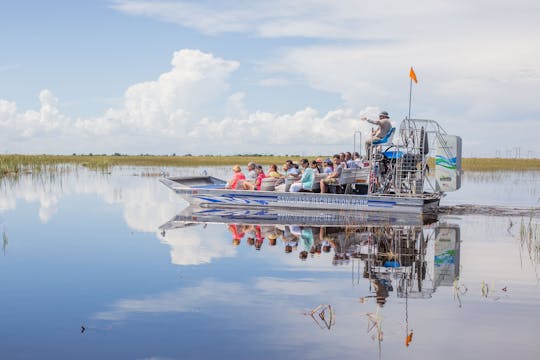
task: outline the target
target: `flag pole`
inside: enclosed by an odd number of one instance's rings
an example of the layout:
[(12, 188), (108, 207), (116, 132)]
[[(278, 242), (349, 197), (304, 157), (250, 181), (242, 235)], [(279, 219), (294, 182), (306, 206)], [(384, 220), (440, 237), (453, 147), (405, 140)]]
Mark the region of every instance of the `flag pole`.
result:
[(409, 101), (408, 118), (409, 120), (411, 116), (411, 107), (412, 91), (412, 82), (413, 80), (411, 76), (410, 77), (410, 84)]

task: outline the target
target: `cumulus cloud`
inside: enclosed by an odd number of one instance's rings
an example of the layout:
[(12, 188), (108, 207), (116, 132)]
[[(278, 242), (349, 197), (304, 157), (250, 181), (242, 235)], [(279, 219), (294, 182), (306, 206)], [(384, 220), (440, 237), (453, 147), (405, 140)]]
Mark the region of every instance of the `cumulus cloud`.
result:
[[(237, 61), (225, 60), (197, 50), (184, 49), (174, 53), (170, 71), (163, 73), (156, 81), (148, 81), (132, 85), (125, 91), (123, 107), (107, 109), (103, 116), (87, 119), (71, 119), (60, 112), (58, 99), (47, 89), (40, 93), (41, 110), (20, 112), (15, 103), (4, 100), (0, 100), (0, 127), (13, 135), (13, 139), (24, 138), (30, 140), (38, 152), (109, 152), (124, 151), (128, 144), (142, 151), (148, 151), (149, 139), (155, 138), (162, 150), (170, 145), (171, 152), (208, 153), (288, 153), (293, 152), (304, 154), (322, 152), (321, 145), (332, 145), (331, 153), (337, 151), (336, 144), (351, 143), (351, 132), (359, 129), (358, 114), (347, 108), (339, 109), (322, 114), (312, 108), (306, 108), (291, 114), (281, 114), (258, 111), (250, 113), (245, 103), (246, 93), (241, 91), (230, 94), (228, 79), (239, 66)], [(209, 108), (214, 108), (216, 104), (223, 109), (221, 113), (211, 117)], [(62, 149), (62, 139), (66, 139), (70, 147)], [(61, 141), (52, 142), (47, 138), (53, 136)], [(73, 138), (82, 139), (80, 143), (73, 145)], [(298, 142), (298, 134), (302, 134), (303, 141)], [(224, 141), (229, 145), (225, 149), (222, 145)]]
[(29, 138), (37, 136), (46, 136), (65, 131), (65, 126), (69, 120), (67, 117), (61, 114), (58, 108), (58, 99), (48, 90), (46, 89), (41, 91), (39, 95), (40, 107), (39, 111), (30, 110), (19, 114), (16, 103), (0, 99), (0, 128), (10, 135), (19, 138)]
[(124, 94), (124, 109), (109, 109), (102, 118), (78, 121), (76, 126), (87, 130), (94, 129), (96, 134), (107, 133), (133, 132), (144, 134), (150, 133), (169, 137), (182, 135), (183, 131), (192, 120), (202, 116), (205, 106), (211, 103), (228, 88), (227, 77), (240, 66), (237, 61), (227, 61), (197, 50), (184, 49), (174, 53), (171, 63), (173, 69), (161, 75), (156, 81), (148, 81), (130, 86)]

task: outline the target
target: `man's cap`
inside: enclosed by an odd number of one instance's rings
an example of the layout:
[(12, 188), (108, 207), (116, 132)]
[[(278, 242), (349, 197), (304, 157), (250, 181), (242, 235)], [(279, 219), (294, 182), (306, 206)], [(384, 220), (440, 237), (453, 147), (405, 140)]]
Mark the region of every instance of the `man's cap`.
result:
[(389, 115), (387, 111), (381, 111), (379, 115), (380, 116), (390, 117), (389, 116)]

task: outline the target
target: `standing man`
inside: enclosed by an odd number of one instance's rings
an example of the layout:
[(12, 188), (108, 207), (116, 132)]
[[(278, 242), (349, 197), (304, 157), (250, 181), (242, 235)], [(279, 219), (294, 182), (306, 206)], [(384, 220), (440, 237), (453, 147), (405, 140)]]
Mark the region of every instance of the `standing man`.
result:
[(382, 111), (379, 115), (379, 120), (373, 120), (369, 119), (365, 116), (360, 119), (368, 122), (378, 126), (378, 129), (372, 130), (372, 134), (371, 139), (368, 139), (365, 143), (367, 159), (369, 159), (370, 155), (370, 151), (373, 141), (382, 140), (380, 139), (384, 138), (391, 128), (392, 126), (390, 121), (389, 116), (387, 111)]

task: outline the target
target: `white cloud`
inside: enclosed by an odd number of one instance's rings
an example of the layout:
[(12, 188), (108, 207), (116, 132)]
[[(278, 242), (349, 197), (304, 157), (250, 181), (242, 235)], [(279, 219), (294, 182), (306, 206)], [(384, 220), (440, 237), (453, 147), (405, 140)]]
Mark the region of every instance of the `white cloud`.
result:
[[(286, 85), (280, 83), (280, 79), (301, 78), (312, 88), (341, 95), (346, 107), (357, 111), (369, 104), (377, 104), (388, 109), (398, 119), (406, 115), (408, 110), (408, 69), (411, 64), (416, 67), (420, 82), (414, 89), (412, 115), (434, 118), (449, 123), (448, 130), (463, 135), (465, 144), (477, 151), (493, 150), (493, 140), (476, 145), (477, 139), (467, 134), (467, 125), (472, 121), (482, 124), (484, 131), (495, 122), (533, 123), (538, 121), (540, 108), (535, 98), (540, 82), (540, 66), (536, 60), (540, 57), (540, 47), (536, 46), (540, 26), (535, 17), (540, 9), (540, 4), (531, 0), (523, 0), (508, 4), (489, 1), (471, 1), (417, 0), (403, 4), (388, 0), (373, 2), (347, 0), (335, 1), (267, 1), (227, 4), (217, 1), (208, 1), (196, 3), (162, 1), (157, 4), (150, 1), (126, 1), (116, 1), (113, 6), (116, 10), (135, 15), (150, 16), (159, 20), (170, 21), (204, 33), (238, 32), (261, 37), (278, 38), (293, 37), (327, 41), (323, 42), (300, 42), (293, 46), (282, 46), (275, 56), (264, 60), (260, 70), (266, 71), (266, 79), (259, 82), (261, 86)], [(523, 144), (519, 135), (510, 133), (500, 145), (507, 147)], [(525, 145), (538, 151), (537, 143), (529, 142)]]
[[(15, 103), (2, 100), (0, 104), (0, 126), (13, 134), (15, 139), (27, 137), (37, 152), (92, 152), (96, 153), (124, 151), (127, 146), (136, 147), (138, 152), (148, 152), (149, 139), (155, 138), (159, 146), (170, 147), (175, 153), (179, 147), (190, 153), (243, 153), (247, 152), (286, 153), (293, 152), (304, 154), (321, 152), (321, 145), (332, 145), (327, 151), (334, 152), (343, 150), (343, 144), (349, 144), (352, 140), (350, 134), (360, 126), (357, 116), (351, 109), (339, 109), (323, 114), (312, 108), (307, 108), (291, 114), (278, 114), (261, 111), (250, 113), (244, 103), (246, 96), (244, 92), (226, 93), (229, 86), (227, 79), (239, 66), (238, 62), (225, 60), (197, 50), (181, 50), (174, 53), (171, 70), (159, 76), (158, 80), (139, 83), (129, 87), (124, 95), (124, 108), (108, 109), (103, 116), (91, 119), (71, 119), (60, 113), (58, 101), (48, 89), (40, 93), (41, 110), (19, 113)], [(220, 102), (224, 113), (218, 116), (209, 117), (207, 107)], [(51, 143), (50, 139), (39, 139), (42, 134), (50, 137), (55, 136), (59, 141)], [(223, 142), (228, 144), (226, 148), (222, 147)]]
[[(7, 139), (0, 151), (49, 153), (114, 152), (143, 153), (250, 153), (301, 154), (332, 153), (352, 145), (351, 133), (360, 129), (366, 134), (367, 127), (358, 122), (358, 113), (371, 104), (378, 104), (398, 120), (408, 114), (409, 65), (415, 65), (420, 84), (414, 86), (412, 116), (438, 119), (446, 130), (463, 136), (466, 151), (494, 153), (496, 147), (525, 146), (524, 150), (540, 151), (537, 141), (523, 142), (522, 131), (509, 132), (495, 143), (491, 124), (512, 121), (518, 128), (532, 126), (531, 132), (537, 131), (540, 109), (535, 97), (540, 83), (540, 48), (536, 45), (540, 27), (534, 16), (540, 5), (532, 1), (518, 1), (510, 6), (484, 1), (475, 2), (418, 0), (401, 5), (389, 0), (376, 2), (340, 1), (268, 1), (228, 3), (217, 1), (191, 2), (121, 0), (112, 2), (111, 7), (122, 13), (144, 16), (175, 23), (205, 34), (239, 33), (266, 39), (293, 37), (298, 39), (257, 53), (258, 58), (247, 58), (245, 67), (256, 63), (258, 84), (271, 96), (271, 91), (292, 91), (290, 79), (294, 79), (295, 91), (304, 88), (310, 94), (317, 90), (317, 97), (311, 98), (300, 91), (286, 101), (302, 103), (295, 111), (273, 112), (263, 106), (251, 107), (249, 101), (259, 95), (247, 92), (234, 76), (240, 64), (236, 59), (226, 60), (202, 51), (184, 49), (174, 53), (170, 68), (156, 79), (134, 84), (125, 91), (122, 106), (108, 109), (100, 116), (92, 118), (69, 117), (61, 113), (62, 103), (48, 90), (41, 91), (39, 110), (20, 110), (14, 102), (0, 99), (0, 129)], [(343, 102), (325, 106), (323, 112), (318, 100), (327, 93), (338, 94)], [(468, 131), (472, 121), (479, 126), (476, 135)], [(486, 140), (479, 141), (478, 133), (486, 134)], [(261, 46), (268, 44), (262, 39)]]

